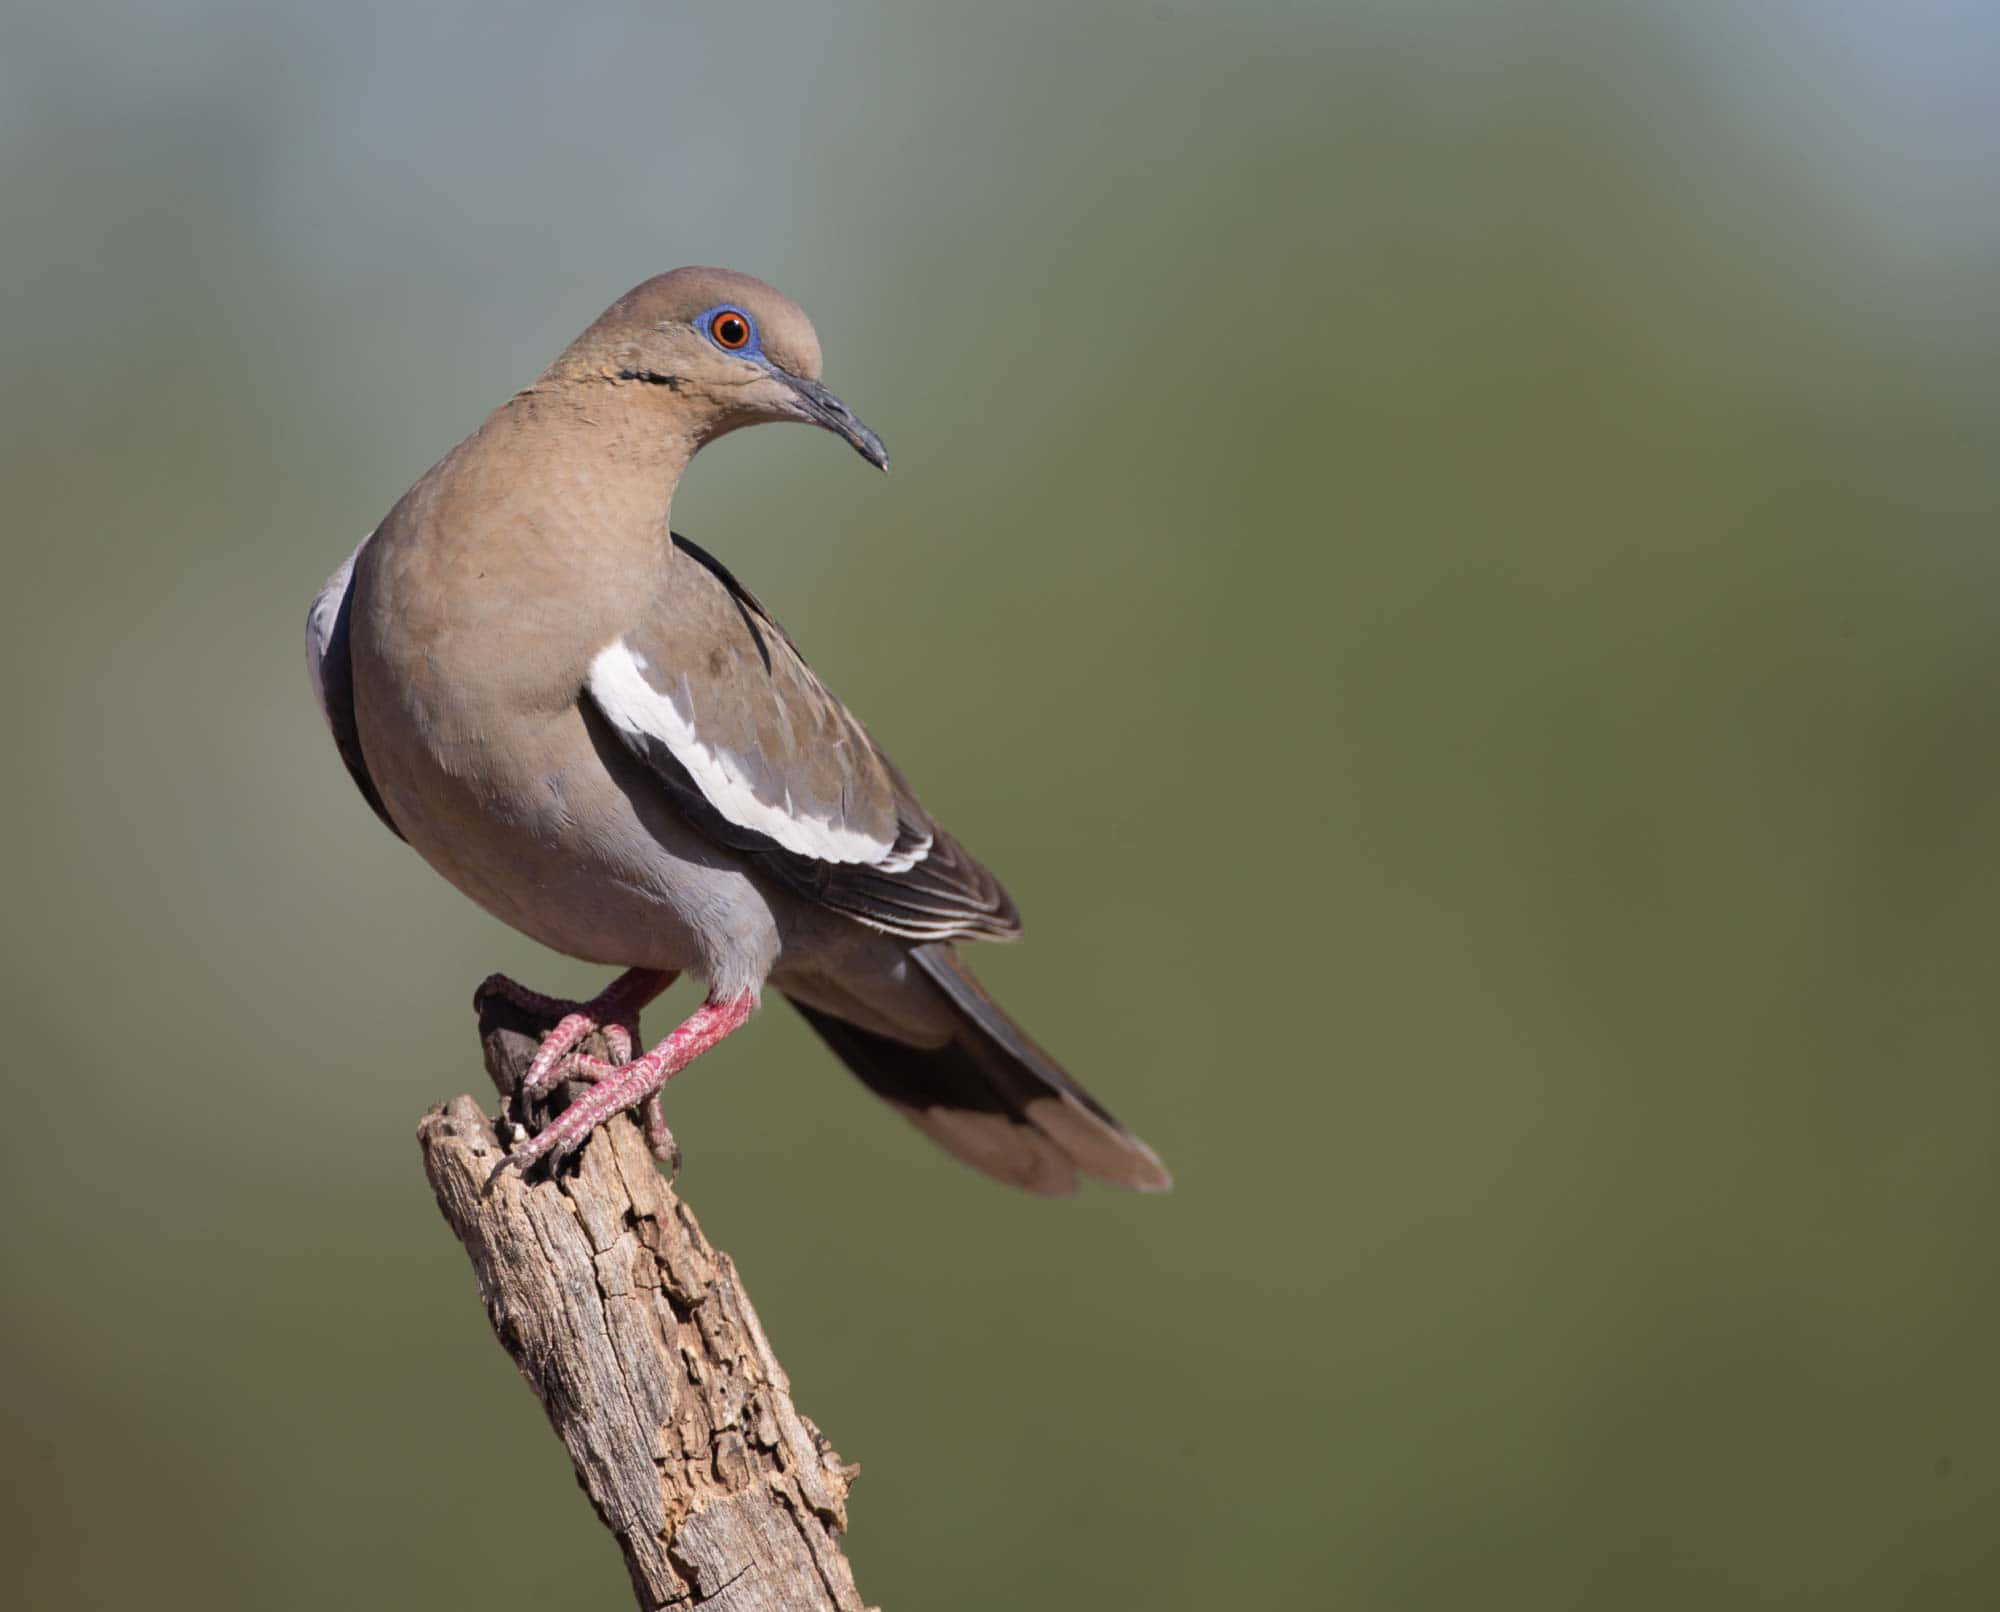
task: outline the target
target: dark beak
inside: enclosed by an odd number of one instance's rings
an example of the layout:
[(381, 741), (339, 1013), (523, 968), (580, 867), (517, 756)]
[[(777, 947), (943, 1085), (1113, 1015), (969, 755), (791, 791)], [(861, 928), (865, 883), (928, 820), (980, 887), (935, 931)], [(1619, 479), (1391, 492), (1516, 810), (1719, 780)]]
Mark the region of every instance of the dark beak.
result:
[(783, 379), (795, 394), (806, 417), (846, 440), (865, 460), (886, 473), (889, 467), (888, 457), (879, 437), (858, 419), (837, 396), (817, 382), (779, 371)]

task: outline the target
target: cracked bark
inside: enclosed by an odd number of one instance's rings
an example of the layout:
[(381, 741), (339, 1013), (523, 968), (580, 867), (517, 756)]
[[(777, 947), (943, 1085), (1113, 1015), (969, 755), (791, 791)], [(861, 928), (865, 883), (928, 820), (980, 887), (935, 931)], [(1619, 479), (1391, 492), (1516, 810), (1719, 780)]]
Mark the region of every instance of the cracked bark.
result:
[[(485, 1186), (505, 1147), (495, 1125), (468, 1094), (426, 1114), (418, 1129), (427, 1173), (443, 1213), (471, 1259), (495, 1334), (541, 1400), (600, 1519), (620, 1543), (640, 1608), (701, 1608), (705, 1612), (866, 1612), (838, 1543), (854, 1473), (792, 1403), (789, 1385), (730, 1259), (711, 1245), (655, 1163), (632, 1116), (622, 1116), (601, 1128), (559, 1178), (525, 1182), (512, 1170)], [(509, 1109), (542, 1029), (509, 1003), (481, 1003), (481, 1032), (487, 1068)]]

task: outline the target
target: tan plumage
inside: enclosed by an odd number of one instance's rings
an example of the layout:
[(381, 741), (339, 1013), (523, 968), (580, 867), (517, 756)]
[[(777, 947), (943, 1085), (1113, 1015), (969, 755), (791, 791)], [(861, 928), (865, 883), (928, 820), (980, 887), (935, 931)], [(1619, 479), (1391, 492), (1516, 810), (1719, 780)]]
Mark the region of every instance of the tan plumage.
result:
[[(803, 313), (767, 285), (724, 270), (688, 269), (654, 278), (617, 301), (528, 388), (506, 402), (405, 495), (316, 602), (308, 627), (314, 681), (342, 756), (371, 804), (435, 869), (493, 914), (556, 950), (600, 963), (703, 977), (713, 1003), (753, 1002), (767, 979), (793, 998), (848, 1065), (946, 1147), (992, 1174), (1039, 1191), (1068, 1190), (1077, 1168), (1123, 1185), (1157, 1189), (1168, 1179), (1154, 1154), (1121, 1128), (990, 1002), (950, 943), (1018, 933), (1018, 916), (998, 881), (927, 815), (906, 782), (755, 599), (707, 552), (670, 532), (668, 508), (680, 474), (703, 443), (748, 423), (793, 419), (828, 427), (883, 466), (881, 444), (819, 383), (819, 342)], [(664, 1042), (653, 1066), (622, 1077), (640, 1101), (669, 1073)]]

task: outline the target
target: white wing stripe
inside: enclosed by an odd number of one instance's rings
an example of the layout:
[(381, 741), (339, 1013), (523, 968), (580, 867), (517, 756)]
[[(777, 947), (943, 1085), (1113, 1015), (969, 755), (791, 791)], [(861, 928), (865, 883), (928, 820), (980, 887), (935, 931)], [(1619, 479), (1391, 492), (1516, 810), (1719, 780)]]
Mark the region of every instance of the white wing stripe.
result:
[(734, 825), (762, 834), (786, 850), (821, 861), (883, 865), (894, 846), (838, 823), (775, 806), (760, 799), (736, 760), (725, 750), (713, 750), (701, 740), (689, 713), (645, 678), (648, 662), (620, 638), (605, 647), (593, 660), (588, 681), (591, 695), (608, 720), (623, 733), (662, 744), (685, 769), (708, 802)]

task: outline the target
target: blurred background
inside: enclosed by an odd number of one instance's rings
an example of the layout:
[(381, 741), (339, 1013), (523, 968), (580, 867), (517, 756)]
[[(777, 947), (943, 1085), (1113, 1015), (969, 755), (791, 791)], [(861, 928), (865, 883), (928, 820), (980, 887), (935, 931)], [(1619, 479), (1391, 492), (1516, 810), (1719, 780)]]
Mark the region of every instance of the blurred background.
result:
[(0, 466), (7, 494), (5, 1313), (0, 1349), (0, 1598), (32, 1609), (626, 1605), (624, 1571), (499, 1348), (423, 1182), (412, 1128), (427, 1104), (479, 1090), (469, 992), (491, 968), (581, 995), (604, 978), (503, 932), (381, 831), (342, 773), (304, 682), (302, 613), (320, 581), (415, 477), (631, 283), (682, 261), (728, 263), (773, 279), (814, 314), (834, 384), (895, 454), (886, 480), (820, 432), (746, 432), (701, 458), (675, 516), (763, 596), (1029, 917), (1029, 942), (976, 957), (1001, 997), (1175, 1167), (1174, 1195), (1033, 1202), (965, 1172), (870, 1100), (778, 1005), (671, 1091), (690, 1202), (742, 1267), (805, 1410), (862, 1469), (850, 1545), (863, 1593), (888, 1608), (1990, 1607), (2000, 1600), (2000, 1081), (2000, 118), (2000, 17), (1966, 2), (1102, 4), (1082, 8), (131, 4), (27, 0), (0, 19)]

